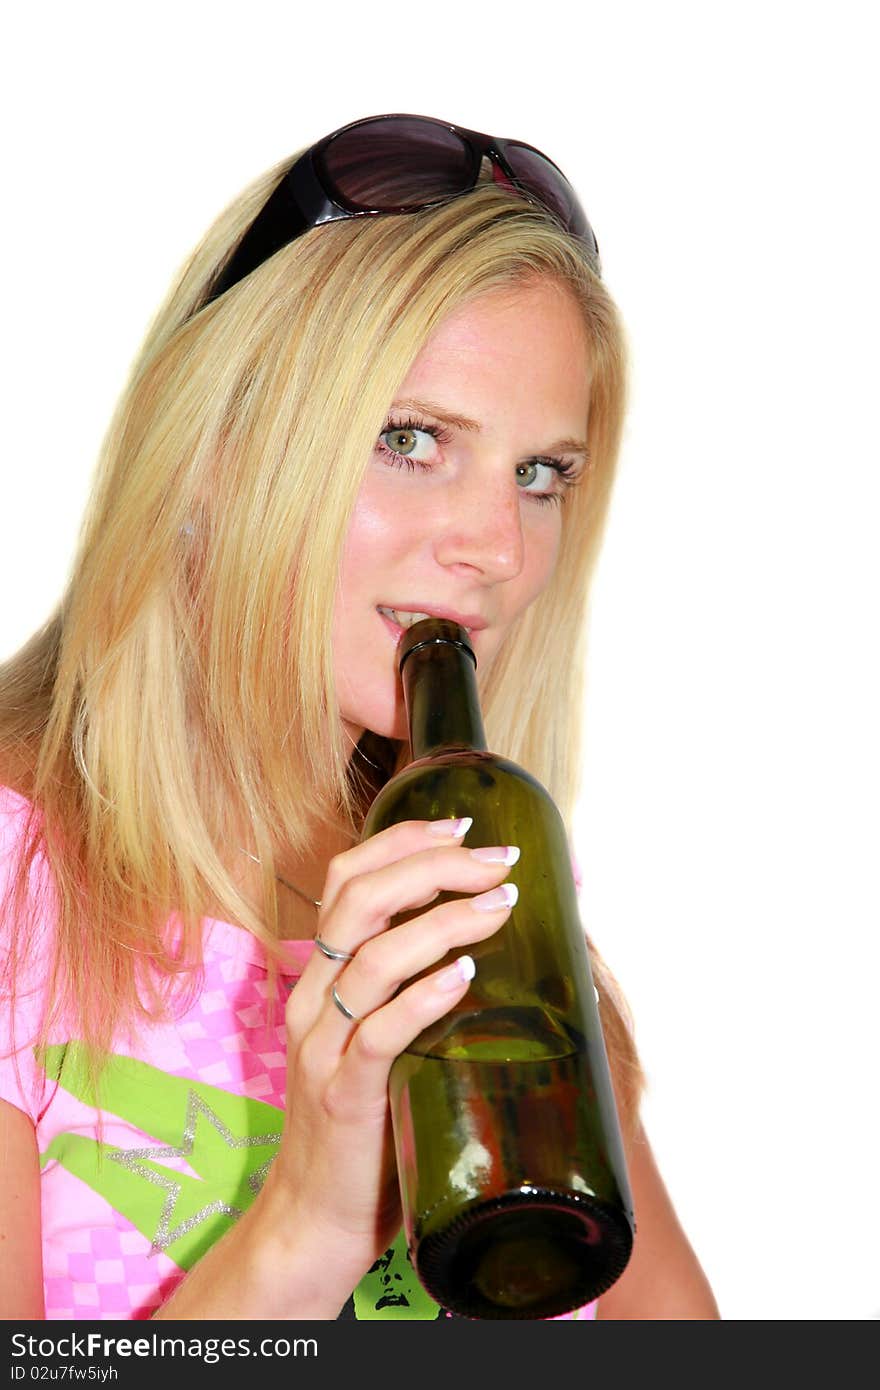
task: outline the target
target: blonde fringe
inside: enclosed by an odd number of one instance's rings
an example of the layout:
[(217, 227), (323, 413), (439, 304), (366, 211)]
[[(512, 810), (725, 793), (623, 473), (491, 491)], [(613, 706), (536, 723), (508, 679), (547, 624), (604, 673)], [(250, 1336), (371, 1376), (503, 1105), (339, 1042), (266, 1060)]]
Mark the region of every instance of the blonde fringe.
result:
[[(114, 1020), (157, 1018), (198, 985), (200, 920), (207, 913), (240, 923), (275, 949), (274, 859), (281, 848), (306, 853), (320, 827), (341, 822), (357, 832), (363, 810), (349, 772), (350, 753), (337, 720), (330, 628), (341, 548), (362, 475), (392, 397), (426, 339), (448, 314), (474, 297), (549, 277), (574, 296), (582, 310), (591, 348), (590, 477), (567, 499), (558, 565), (549, 587), (515, 625), (480, 689), (490, 747), (530, 769), (553, 795), (568, 826), (578, 792), (579, 743), (590, 582), (600, 546), (626, 409), (626, 345), (617, 309), (580, 249), (546, 214), (493, 185), (423, 214), (346, 222), (308, 232), (215, 302), (200, 308), (242, 231), (286, 167), (288, 160), (256, 183), (224, 214), (190, 258), (148, 332), (107, 434), (69, 585), (57, 617), (0, 671), (0, 773), (40, 807), (40, 837), (58, 894), (57, 982), (96, 1058), (109, 1048)], [(592, 950), (610, 1053), (633, 1114), (642, 1081), (625, 1002), (603, 960)], [(265, 913), (239, 890), (224, 851), (230, 842), (246, 846), (262, 860)], [(28, 941), (19, 910), (9, 928), (20, 957)], [(168, 918), (180, 927), (169, 945)]]

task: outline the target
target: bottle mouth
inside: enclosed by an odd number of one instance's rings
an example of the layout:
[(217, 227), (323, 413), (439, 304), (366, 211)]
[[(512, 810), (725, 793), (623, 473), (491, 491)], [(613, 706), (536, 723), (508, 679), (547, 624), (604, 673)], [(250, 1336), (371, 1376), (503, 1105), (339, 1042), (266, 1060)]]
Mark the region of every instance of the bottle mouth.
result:
[(416, 651), (426, 646), (442, 643), (458, 647), (470, 657), (476, 668), (477, 660), (466, 628), (448, 619), (430, 617), (418, 621), (404, 632), (399, 642), (398, 653), (399, 671), (402, 671), (406, 660)]

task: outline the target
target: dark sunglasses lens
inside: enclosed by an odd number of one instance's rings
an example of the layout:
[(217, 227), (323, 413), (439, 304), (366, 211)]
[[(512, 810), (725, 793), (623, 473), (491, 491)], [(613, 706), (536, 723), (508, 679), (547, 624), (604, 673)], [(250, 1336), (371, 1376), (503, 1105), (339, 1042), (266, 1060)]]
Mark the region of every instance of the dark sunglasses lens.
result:
[(557, 216), (563, 224), (573, 235), (594, 241), (589, 224), (572, 188), (554, 166), (536, 151), (514, 143), (507, 143), (504, 150), (507, 161), (517, 180)]
[(474, 182), (474, 160), (469, 148), (460, 137), (440, 124), (407, 117), (364, 122), (337, 135), (324, 150), (321, 159), (322, 171), (344, 207), (347, 203), (352, 210), (369, 209), (379, 211), (413, 207), (467, 191)]

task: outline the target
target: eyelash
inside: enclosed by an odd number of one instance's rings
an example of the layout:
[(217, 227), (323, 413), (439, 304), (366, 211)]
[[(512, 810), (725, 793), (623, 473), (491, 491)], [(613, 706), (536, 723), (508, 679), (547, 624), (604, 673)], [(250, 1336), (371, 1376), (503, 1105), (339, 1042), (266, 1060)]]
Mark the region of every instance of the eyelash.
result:
[[(387, 420), (378, 440), (377, 449), (391, 465), (399, 468), (405, 466), (412, 472), (417, 468), (421, 471), (429, 472), (433, 464), (397, 453), (383, 442), (382, 435), (395, 430), (417, 430), (432, 436), (439, 445), (449, 443), (452, 437), (451, 432), (437, 425), (432, 425), (413, 417)], [(563, 491), (546, 494), (525, 493), (531, 500), (543, 505), (548, 504), (562, 505), (565, 501), (565, 491), (577, 484), (576, 466), (569, 461), (554, 456), (536, 456), (527, 462), (551, 467), (557, 474), (563, 486)]]

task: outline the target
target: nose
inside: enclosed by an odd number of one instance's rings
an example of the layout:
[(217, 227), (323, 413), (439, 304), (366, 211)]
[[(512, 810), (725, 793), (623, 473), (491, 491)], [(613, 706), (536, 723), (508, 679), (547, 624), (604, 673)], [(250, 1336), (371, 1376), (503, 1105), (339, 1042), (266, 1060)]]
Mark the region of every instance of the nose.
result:
[(487, 583), (503, 582), (519, 576), (524, 562), (524, 545), (520, 496), (512, 477), (497, 479), (489, 486), (483, 473), (468, 485), (460, 477), (452, 487), (436, 532), (435, 557), (440, 565), (481, 577)]

